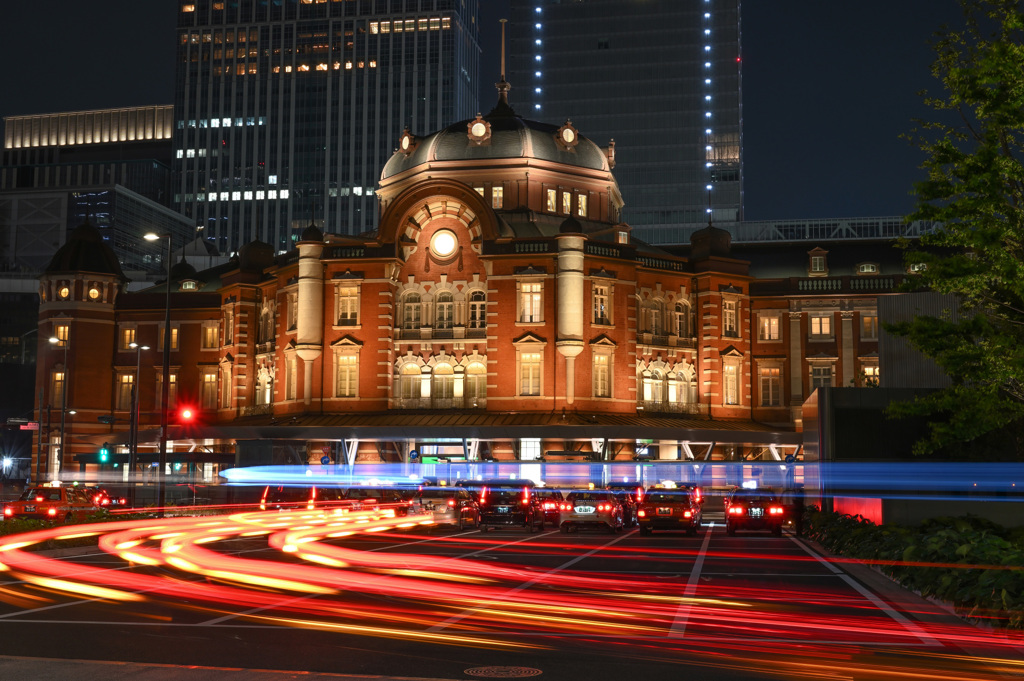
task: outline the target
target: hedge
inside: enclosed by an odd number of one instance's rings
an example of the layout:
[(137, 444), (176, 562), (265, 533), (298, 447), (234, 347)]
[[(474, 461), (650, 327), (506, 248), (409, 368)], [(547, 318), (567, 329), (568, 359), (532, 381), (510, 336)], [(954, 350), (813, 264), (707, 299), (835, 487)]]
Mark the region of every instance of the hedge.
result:
[(962, 615), (994, 625), (1024, 630), (1024, 528), (1008, 529), (976, 516), (934, 518), (916, 526), (878, 525), (862, 517), (822, 511), (816, 507), (806, 509), (806, 535), (834, 554), (860, 559), (876, 567), (906, 588), (950, 604)]

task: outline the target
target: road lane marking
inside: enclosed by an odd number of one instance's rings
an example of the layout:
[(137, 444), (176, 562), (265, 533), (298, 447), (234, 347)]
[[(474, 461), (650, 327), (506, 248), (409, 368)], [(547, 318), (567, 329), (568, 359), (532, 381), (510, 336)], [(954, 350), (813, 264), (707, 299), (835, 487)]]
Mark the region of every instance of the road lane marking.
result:
[(791, 540), (803, 549), (807, 553), (832, 571), (848, 585), (912, 634), (918, 638), (927, 646), (942, 647), (943, 644), (930, 635), (905, 616), (883, 601), (840, 568), (820, 555), (796, 537), (790, 536)]
[(705, 536), (691, 572), (690, 576), (683, 594), (683, 600), (668, 633), (669, 638), (683, 638), (692, 606), (691, 600), (697, 588), (699, 581), (704, 560), (707, 553), (715, 522), (711, 522), (708, 526)]
[[(601, 546), (578, 556), (555, 568), (541, 574), (537, 577), (505, 592), (503, 595), (513, 594), (526, 589), (542, 581), (546, 577), (560, 572), (582, 560), (607, 548), (624, 539), (633, 532), (624, 533)], [(442, 631), (450, 625), (463, 620), (481, 608), (469, 608), (453, 616), (438, 624), (426, 629), (427, 632), (434, 633)], [(470, 556), (492, 549), (485, 549), (468, 555)]]

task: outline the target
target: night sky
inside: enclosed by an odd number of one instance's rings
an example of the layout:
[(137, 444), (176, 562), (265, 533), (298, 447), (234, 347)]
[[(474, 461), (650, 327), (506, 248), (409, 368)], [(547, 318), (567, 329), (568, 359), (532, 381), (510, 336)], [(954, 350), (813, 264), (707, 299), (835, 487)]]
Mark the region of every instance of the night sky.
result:
[[(931, 116), (916, 92), (939, 89), (930, 72), (932, 36), (944, 22), (955, 24), (959, 17), (956, 0), (746, 0), (743, 5), (743, 84), (745, 207), (747, 220), (898, 215), (911, 211), (913, 182), (921, 178), (921, 154), (898, 136), (910, 130), (914, 118)], [(4, 2), (0, 45), (0, 116), (172, 103), (176, 9), (174, 0), (33, 0), (29, 2)], [(498, 17), (506, 15), (507, 0), (481, 0), (483, 109), (495, 98), (491, 85), (498, 73)]]

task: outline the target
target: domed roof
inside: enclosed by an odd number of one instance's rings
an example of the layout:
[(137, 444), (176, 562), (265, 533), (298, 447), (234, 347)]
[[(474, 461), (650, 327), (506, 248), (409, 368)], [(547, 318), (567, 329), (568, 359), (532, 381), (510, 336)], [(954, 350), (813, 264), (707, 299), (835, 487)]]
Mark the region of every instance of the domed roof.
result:
[(59, 248), (44, 271), (47, 274), (70, 272), (86, 272), (116, 276), (121, 280), (126, 280), (117, 257), (96, 228), (87, 221), (72, 231), (64, 245)]
[[(559, 141), (559, 132), (571, 124), (560, 126), (525, 119), (517, 115), (502, 98), (496, 107), (487, 115), (461, 121), (425, 137), (417, 139), (411, 152), (396, 151), (383, 169), (381, 180), (385, 180), (404, 171), (429, 162), (503, 159), (514, 158), (534, 158), (587, 169), (610, 171), (607, 157), (598, 145), (573, 131), (572, 140), (568, 145)], [(485, 139), (473, 139), (468, 130), (478, 120), (487, 124), (488, 132)]]
[(256, 240), (248, 243), (240, 247), (238, 252), (239, 268), (244, 271), (253, 272), (260, 272), (269, 267), (273, 264), (274, 256), (274, 252), (273, 248), (270, 244)]
[(186, 280), (198, 280), (198, 274), (196, 269), (182, 256), (181, 260), (172, 266), (171, 271), (171, 279), (174, 283)]
[(323, 233), (312, 221), (302, 232), (299, 239), (300, 242), (305, 242), (309, 241), (322, 242), (324, 237)]
[(731, 249), (731, 235), (728, 231), (715, 227), (709, 222), (708, 226), (691, 233), (691, 258), (695, 260), (704, 259), (712, 256), (719, 257), (730, 257)]

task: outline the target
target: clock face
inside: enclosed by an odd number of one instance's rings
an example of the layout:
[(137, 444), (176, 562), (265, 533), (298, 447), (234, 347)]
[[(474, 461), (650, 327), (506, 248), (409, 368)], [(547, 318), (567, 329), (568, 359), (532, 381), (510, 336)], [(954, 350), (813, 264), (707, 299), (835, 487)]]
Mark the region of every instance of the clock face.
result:
[(475, 137), (485, 137), (487, 130), (486, 125), (482, 122), (478, 121), (471, 126), (471, 134)]
[(97, 300), (100, 294), (99, 290), (95, 287), (91, 287), (88, 293), (90, 300)]
[(401, 147), (403, 151), (407, 151), (411, 144), (411, 140), (409, 135), (404, 135), (401, 140)]
[(437, 255), (441, 257), (446, 257), (451, 255), (455, 252), (458, 243), (456, 235), (452, 231), (445, 229), (437, 231), (431, 239), (431, 250)]
[(66, 286), (59, 288), (58, 295), (62, 298), (68, 298), (70, 294), (70, 289)]
[(564, 128), (562, 131), (562, 137), (563, 141), (567, 144), (572, 144), (575, 140), (576, 136), (574, 131), (570, 128)]

